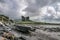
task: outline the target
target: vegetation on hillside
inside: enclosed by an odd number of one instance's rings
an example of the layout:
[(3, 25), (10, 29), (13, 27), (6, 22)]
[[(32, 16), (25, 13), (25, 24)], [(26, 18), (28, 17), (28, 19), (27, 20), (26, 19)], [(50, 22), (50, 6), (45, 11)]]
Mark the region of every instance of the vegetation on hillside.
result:
[(7, 16), (3, 15), (0, 15), (0, 20), (1, 22), (10, 23), (10, 22), (13, 23), (14, 21)]
[(46, 25), (44, 24), (49, 25), (60, 25), (60, 23), (56, 24), (58, 23), (52, 23), (40, 22), (35, 22), (31, 20), (29, 20), (28, 16), (26, 20), (25, 18), (25, 21), (22, 21), (23, 17), (22, 19), (19, 20), (21, 21), (15, 21), (11, 19), (7, 16), (3, 15), (0, 15), (0, 21), (3, 22), (10, 23), (14, 23), (15, 22), (17, 24), (42, 24)]

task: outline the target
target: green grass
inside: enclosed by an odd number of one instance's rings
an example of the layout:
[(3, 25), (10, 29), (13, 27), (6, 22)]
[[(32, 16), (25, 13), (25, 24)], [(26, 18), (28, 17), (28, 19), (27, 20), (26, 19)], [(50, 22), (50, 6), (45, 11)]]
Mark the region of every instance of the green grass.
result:
[(19, 24), (24, 23), (24, 24), (27, 23), (34, 23), (34, 22), (30, 20), (28, 21), (23, 21), (19, 20), (21, 21), (14, 21), (17, 23), (21, 23)]
[(15, 23), (19, 24), (37, 24), (48, 25), (60, 25), (60, 24), (54, 23), (49, 23), (43, 22), (39, 22), (27, 21), (22, 21), (18, 22)]

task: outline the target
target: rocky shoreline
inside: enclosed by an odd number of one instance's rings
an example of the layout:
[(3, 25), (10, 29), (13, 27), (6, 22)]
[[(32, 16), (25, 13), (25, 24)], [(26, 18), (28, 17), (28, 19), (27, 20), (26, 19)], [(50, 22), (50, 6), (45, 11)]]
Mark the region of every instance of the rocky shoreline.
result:
[[(59, 27), (57, 30), (57, 28), (45, 28), (41, 26), (37, 27), (39, 26), (36, 27), (36, 26), (31, 27), (33, 26), (27, 26), (29, 25), (25, 26), (19, 26), (19, 28), (17, 24), (17, 26), (15, 25), (9, 25), (5, 26), (2, 26), (4, 27), (0, 26), (2, 29), (1, 31), (0, 29), (0, 34), (2, 30), (3, 33), (5, 30), (9, 32), (14, 35), (17, 39), (15, 40), (60, 40), (57, 36), (56, 38), (54, 34), (58, 32), (57, 31), (59, 29), (60, 31)], [(45, 30), (47, 30), (54, 30), (51, 32)], [(55, 33), (52, 32), (56, 31)], [(34, 30), (34, 31), (33, 32), (33, 30)], [(27, 32), (27, 33), (26, 34), (26, 32)], [(28, 32), (29, 32), (29, 33), (28, 34)], [(1, 37), (2, 37), (2, 36), (1, 35)]]

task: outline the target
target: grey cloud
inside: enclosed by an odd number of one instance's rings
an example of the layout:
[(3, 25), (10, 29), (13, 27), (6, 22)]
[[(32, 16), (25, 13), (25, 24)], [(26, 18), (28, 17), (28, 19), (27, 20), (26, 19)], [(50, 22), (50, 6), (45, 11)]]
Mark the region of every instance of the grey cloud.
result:
[[(46, 6), (50, 5), (50, 6), (52, 6), (52, 4), (56, 3), (56, 2), (60, 2), (60, 0), (0, 0), (0, 3), (5, 5), (5, 8), (3, 7), (3, 8), (0, 8), (0, 14), (3, 14), (6, 15), (12, 18), (20, 18), (21, 17), (22, 12), (26, 12), (26, 14), (24, 16), (29, 16), (32, 17), (32, 16), (37, 16), (40, 15), (40, 9)], [(52, 19), (55, 20), (55, 19), (53, 19), (52, 14), (51, 17), (48, 17), (48, 16), (44, 16), (43, 20), (47, 19), (48, 20)], [(23, 9), (24, 6), (28, 6), (25, 9)], [(21, 13), (18, 12), (22, 11)], [(57, 21), (58, 19), (56, 19)], [(9, 9), (7, 10), (7, 9)], [(7, 5), (7, 6), (6, 6)], [(6, 9), (5, 9), (6, 8)], [(23, 10), (22, 9), (23, 9)], [(54, 14), (53, 14), (54, 15)], [(40, 20), (40, 19), (39, 20)], [(59, 19), (60, 20), (60, 19)]]
[[(18, 2), (16, 2), (15, 0), (4, 0), (2, 1), (2, 0), (0, 1), (1, 4), (3, 4), (4, 3), (4, 5), (5, 5), (0, 11), (0, 14), (3, 14), (8, 16), (12, 18), (16, 18), (17, 17), (17, 14), (18, 12), (17, 12), (19, 5)], [(7, 5), (8, 7), (5, 7), (8, 8), (8, 10), (4, 9), (5, 6)], [(7, 4), (5, 5), (5, 4)], [(3, 11), (3, 10), (5, 10)], [(1, 5), (2, 6), (2, 5)], [(3, 9), (3, 10), (2, 10)], [(5, 11), (5, 12), (4, 12)]]
[(4, 0), (0, 0), (1, 3), (4, 3)]
[[(49, 5), (52, 6), (52, 4), (55, 4), (56, 2), (60, 2), (60, 0), (36, 0), (36, 3), (35, 4), (31, 4), (27, 8), (26, 10), (28, 11), (28, 14), (30, 12), (30, 14), (35, 14), (36, 11), (37, 11), (36, 15), (34, 15), (34, 16), (39, 15), (39, 9), (45, 6), (47, 6)], [(60, 18), (57, 19), (53, 19), (55, 14), (52, 15), (49, 17), (46, 15), (46, 16), (44, 16), (43, 20), (50, 20), (51, 21), (51, 20), (56, 20), (57, 21), (57, 20), (60, 20)], [(35, 10), (32, 12), (32, 10)], [(50, 2), (50, 5), (49, 2)], [(36, 8), (34, 9), (34, 8)], [(56, 6), (56, 5), (55, 5)], [(36, 10), (35, 9), (36, 9)], [(56, 10), (56, 9), (55, 9)], [(43, 12), (44, 12), (44, 11)], [(31, 12), (32, 12), (32, 13)], [(33, 15), (32, 16), (33, 16)], [(40, 20), (40, 19), (39, 19)]]
[(52, 3), (52, 0), (35, 0), (35, 3), (30, 2), (33, 0), (27, 0), (28, 6), (24, 11), (28, 13), (26, 14), (30, 16), (35, 16), (39, 15), (39, 9), (43, 7)]

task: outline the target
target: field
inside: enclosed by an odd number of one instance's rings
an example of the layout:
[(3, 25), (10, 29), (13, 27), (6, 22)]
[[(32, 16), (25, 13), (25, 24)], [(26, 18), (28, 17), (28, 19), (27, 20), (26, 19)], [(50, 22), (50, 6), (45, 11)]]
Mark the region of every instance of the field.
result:
[(60, 25), (60, 23), (50, 23), (44, 22), (40, 22), (28, 21), (18, 21), (20, 22), (16, 22), (16, 24), (38, 24), (42, 25), (40, 24), (45, 25)]

